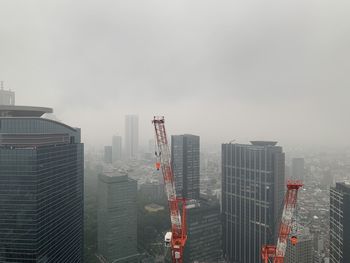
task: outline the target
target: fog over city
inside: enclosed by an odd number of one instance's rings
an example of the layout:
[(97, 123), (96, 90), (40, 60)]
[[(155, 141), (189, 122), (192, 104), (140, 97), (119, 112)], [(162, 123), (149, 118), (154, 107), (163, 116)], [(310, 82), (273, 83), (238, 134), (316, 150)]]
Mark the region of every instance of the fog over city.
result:
[(47, 0), (33, 1), (1, 0), (0, 5), (0, 80), (4, 80), (4, 87), (16, 91), (16, 104), (53, 107), (56, 118), (64, 122), (82, 128), (83, 143), (100, 145), (108, 143), (113, 133), (124, 134), (124, 115), (138, 113), (140, 121), (140, 140), (144, 145), (153, 135), (151, 120), (154, 114), (165, 115), (169, 133), (192, 133), (200, 135), (202, 144), (219, 144), (235, 139), (240, 143), (256, 139), (277, 140), (283, 145), (349, 145), (350, 49), (350, 1), (301, 0), (285, 1), (270, 0), (230, 1), (187, 0), (169, 1), (160, 0), (90, 1)]

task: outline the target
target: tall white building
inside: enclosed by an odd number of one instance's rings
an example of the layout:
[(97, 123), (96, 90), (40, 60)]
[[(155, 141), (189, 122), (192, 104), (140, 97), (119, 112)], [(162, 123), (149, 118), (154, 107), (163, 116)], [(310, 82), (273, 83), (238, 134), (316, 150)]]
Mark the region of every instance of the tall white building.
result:
[(139, 129), (138, 121), (139, 123), (138, 116), (136, 115), (126, 115), (125, 120), (125, 150), (126, 158), (129, 159), (136, 159), (138, 154), (139, 142), (139, 134), (138, 127)]

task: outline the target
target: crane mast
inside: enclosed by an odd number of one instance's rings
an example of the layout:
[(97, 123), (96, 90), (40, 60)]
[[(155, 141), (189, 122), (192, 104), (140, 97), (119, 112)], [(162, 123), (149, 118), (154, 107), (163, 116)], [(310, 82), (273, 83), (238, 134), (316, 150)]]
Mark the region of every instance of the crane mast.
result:
[[(155, 130), (156, 140), (158, 150), (157, 154), (160, 160), (160, 167), (162, 171), (164, 182), (165, 190), (167, 197), (169, 206), (171, 225), (171, 237), (169, 241), (171, 249), (172, 259), (173, 263), (183, 263), (183, 250), (187, 239), (186, 224), (186, 206), (184, 198), (177, 198), (175, 189), (174, 178), (171, 166), (171, 158), (170, 153), (164, 121), (164, 116), (155, 116), (152, 122), (154, 126)], [(181, 207), (182, 213), (180, 210)]]
[[(287, 181), (287, 191), (285, 195), (284, 204), (279, 230), (277, 242), (277, 245), (264, 245), (262, 248), (262, 258), (265, 263), (268, 263), (269, 258), (272, 258), (274, 263), (283, 263), (284, 261), (288, 238), (293, 226), (293, 217), (295, 213), (296, 209), (297, 197), (298, 191), (303, 185), (301, 181)], [(297, 237), (293, 236), (291, 241), (294, 246), (297, 241)]]

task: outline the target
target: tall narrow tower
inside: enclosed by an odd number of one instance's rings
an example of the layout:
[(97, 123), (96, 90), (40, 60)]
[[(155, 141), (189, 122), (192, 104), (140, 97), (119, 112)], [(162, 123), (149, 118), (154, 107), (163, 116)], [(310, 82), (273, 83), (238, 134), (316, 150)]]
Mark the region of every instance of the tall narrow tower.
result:
[(126, 115), (125, 120), (125, 150), (126, 158), (129, 159), (136, 159), (138, 154), (139, 142), (139, 126), (138, 124), (139, 120), (137, 115)]

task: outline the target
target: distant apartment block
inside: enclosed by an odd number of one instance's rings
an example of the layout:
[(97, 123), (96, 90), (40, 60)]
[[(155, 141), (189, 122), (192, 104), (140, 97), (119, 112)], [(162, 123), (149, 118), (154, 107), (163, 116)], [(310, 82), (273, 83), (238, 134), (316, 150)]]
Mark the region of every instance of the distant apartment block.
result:
[(188, 199), (199, 199), (200, 195), (200, 137), (195, 135), (186, 134), (184, 135), (175, 135), (171, 136), (171, 157), (172, 155), (171, 163), (174, 175), (175, 181), (176, 194), (180, 197), (184, 197)]
[(222, 145), (222, 205), (223, 227), (223, 250), (225, 259), (230, 263), (254, 263), (261, 262), (261, 248), (263, 244), (272, 244), (276, 242), (277, 231), (282, 209), (285, 187), (285, 156), (281, 146), (276, 146), (276, 142), (262, 141), (252, 141), (251, 145), (227, 143)]
[(139, 257), (137, 249), (137, 182), (129, 178), (127, 174), (118, 172), (108, 173), (100, 174), (98, 178), (98, 250), (99, 255), (104, 258), (106, 262), (110, 263), (114, 262), (127, 263), (137, 263)]

